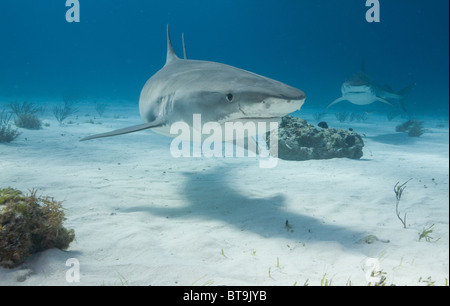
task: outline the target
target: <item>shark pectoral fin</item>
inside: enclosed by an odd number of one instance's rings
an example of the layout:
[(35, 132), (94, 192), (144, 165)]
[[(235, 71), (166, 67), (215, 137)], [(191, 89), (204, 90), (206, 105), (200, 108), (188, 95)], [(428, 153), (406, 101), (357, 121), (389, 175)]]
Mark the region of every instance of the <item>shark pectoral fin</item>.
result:
[(327, 111), (328, 109), (328, 108), (335, 104), (336, 104), (342, 101), (347, 100), (345, 98), (341, 97), (337, 99), (330, 103), (326, 108)]
[(383, 99), (379, 97), (375, 97), (376, 100), (383, 103), (387, 104), (391, 106), (395, 106), (394, 104), (389, 101), (385, 99)]
[(151, 128), (157, 127), (163, 125), (162, 121), (157, 119), (151, 122), (138, 125), (120, 129), (109, 132), (94, 135), (90, 136), (80, 139), (80, 141), (84, 141), (99, 138), (114, 136), (140, 131)]

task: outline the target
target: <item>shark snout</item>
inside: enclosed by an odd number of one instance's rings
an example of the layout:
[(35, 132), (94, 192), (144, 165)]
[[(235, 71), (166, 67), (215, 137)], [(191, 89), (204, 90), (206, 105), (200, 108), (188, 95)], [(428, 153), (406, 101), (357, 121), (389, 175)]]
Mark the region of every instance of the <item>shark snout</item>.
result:
[(271, 80), (265, 84), (261, 84), (260, 92), (266, 96), (264, 100), (268, 98), (275, 98), (281, 100), (291, 101), (304, 100), (306, 96), (304, 92), (301, 90), (278, 81), (268, 79)]
[(342, 92), (345, 93), (370, 93), (371, 91), (371, 90), (370, 86), (364, 85), (354, 85), (346, 83), (342, 85)]
[(274, 117), (281, 117), (300, 109), (304, 102), (306, 97), (305, 93), (301, 90), (294, 87), (289, 86), (281, 82), (275, 92), (270, 93), (262, 100), (261, 104), (261, 108), (267, 112), (274, 115)]
[(280, 95), (278, 98), (286, 99), (285, 100), (289, 101), (289, 100), (293, 101), (300, 100), (304, 100), (306, 97), (305, 93), (301, 90), (293, 87), (288, 86), (288, 90), (286, 90), (280, 94)]
[(304, 102), (306, 96), (304, 92), (298, 89), (292, 87), (289, 93), (284, 92), (280, 93), (271, 93), (260, 97), (259, 99), (251, 101), (246, 101), (239, 103), (239, 111), (247, 117), (258, 117), (264, 118), (277, 117), (281, 117), (300, 109)]

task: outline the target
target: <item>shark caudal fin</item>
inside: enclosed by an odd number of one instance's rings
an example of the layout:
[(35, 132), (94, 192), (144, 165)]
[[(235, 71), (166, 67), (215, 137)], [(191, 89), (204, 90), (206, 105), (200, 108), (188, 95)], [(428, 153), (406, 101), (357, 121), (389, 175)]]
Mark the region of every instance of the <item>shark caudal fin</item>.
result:
[(408, 114), (408, 112), (404, 104), (404, 100), (408, 97), (413, 88), (415, 87), (416, 83), (412, 83), (403, 89), (398, 92), (398, 93), (401, 97), (401, 100), (400, 98), (399, 103), (401, 107), (406, 114)]
[(80, 141), (84, 141), (93, 139), (100, 138), (115, 136), (131, 133), (160, 126), (162, 126), (163, 122), (157, 119), (157, 120), (151, 122), (125, 128), (116, 130), (109, 132), (98, 134), (90, 136), (80, 139)]
[(398, 94), (403, 97), (401, 98), (404, 99), (409, 95), (412, 90), (416, 85), (416, 83), (413, 83), (409, 85), (401, 90), (400, 90)]

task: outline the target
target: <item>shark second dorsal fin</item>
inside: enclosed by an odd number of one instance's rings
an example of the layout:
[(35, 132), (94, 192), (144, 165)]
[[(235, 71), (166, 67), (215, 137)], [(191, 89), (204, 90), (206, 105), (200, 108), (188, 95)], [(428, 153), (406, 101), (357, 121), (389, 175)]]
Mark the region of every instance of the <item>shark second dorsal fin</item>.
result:
[(166, 65), (171, 62), (179, 59), (176, 54), (171, 43), (170, 35), (169, 30), (169, 25), (167, 25), (167, 50)]
[(187, 57), (186, 48), (184, 36), (184, 33), (182, 33), (182, 37), (183, 51), (184, 58), (186, 61)]

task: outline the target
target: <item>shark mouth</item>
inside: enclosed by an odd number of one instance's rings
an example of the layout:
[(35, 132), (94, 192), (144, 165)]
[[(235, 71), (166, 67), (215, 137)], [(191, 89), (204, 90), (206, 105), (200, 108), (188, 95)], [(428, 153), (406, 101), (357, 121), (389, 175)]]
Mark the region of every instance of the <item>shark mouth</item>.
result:
[(242, 109), (239, 103), (238, 104), (238, 108), (241, 113), (245, 116), (247, 116), (247, 115)]
[(303, 104), (305, 99), (294, 99), (290, 100), (275, 98), (268, 98), (260, 103), (256, 103), (251, 105), (242, 105), (238, 102), (238, 111), (244, 116), (240, 119), (264, 119), (279, 118), (287, 115), (300, 109)]
[(366, 85), (359, 85), (357, 86), (353, 85), (349, 85), (347, 84), (342, 87), (342, 91), (348, 94), (357, 94), (368, 93), (372, 93), (372, 89), (370, 86)]
[(357, 91), (353, 90), (355, 91), (347, 91), (347, 93), (354, 94), (363, 93), (367, 93), (367, 91), (365, 90)]
[(243, 119), (254, 120), (261, 119), (265, 120), (272, 119), (278, 119), (281, 117), (244, 117), (240, 118), (237, 119)]

